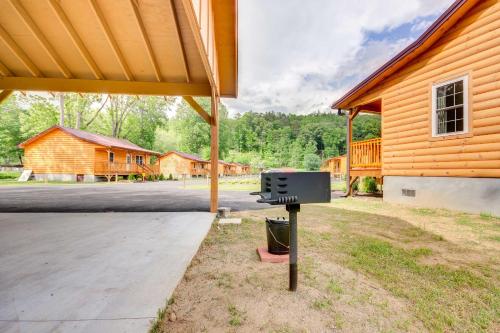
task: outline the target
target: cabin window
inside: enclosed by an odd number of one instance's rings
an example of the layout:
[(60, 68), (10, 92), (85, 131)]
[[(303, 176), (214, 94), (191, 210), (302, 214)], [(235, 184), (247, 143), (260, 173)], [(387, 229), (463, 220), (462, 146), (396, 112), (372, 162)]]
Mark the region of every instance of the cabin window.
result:
[(143, 164), (143, 156), (141, 155), (137, 155), (136, 158), (136, 164), (141, 165)]
[(114, 162), (114, 152), (109, 152), (108, 156), (109, 154), (109, 162), (112, 162), (110, 163)]
[(468, 75), (457, 79), (433, 85), (432, 96), (432, 112), (433, 136), (442, 136), (446, 135), (466, 133), (468, 128)]
[(131, 164), (131, 156), (132, 155), (128, 154), (126, 156), (126, 162), (127, 164)]

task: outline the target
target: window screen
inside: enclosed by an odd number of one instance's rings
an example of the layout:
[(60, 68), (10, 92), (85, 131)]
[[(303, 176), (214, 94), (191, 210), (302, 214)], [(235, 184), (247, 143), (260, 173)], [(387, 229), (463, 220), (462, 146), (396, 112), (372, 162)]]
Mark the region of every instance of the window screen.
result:
[(464, 132), (464, 80), (459, 80), (454, 82), (436, 87), (436, 92), (435, 109), (437, 121), (436, 123), (437, 127), (436, 134), (444, 134), (460, 132)]

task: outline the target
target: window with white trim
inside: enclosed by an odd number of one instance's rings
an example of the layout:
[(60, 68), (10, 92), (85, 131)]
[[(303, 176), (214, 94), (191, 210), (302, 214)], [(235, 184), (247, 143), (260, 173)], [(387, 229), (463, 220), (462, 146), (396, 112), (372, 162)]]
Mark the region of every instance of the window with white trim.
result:
[(433, 85), (432, 92), (432, 112), (433, 136), (441, 136), (466, 133), (468, 130), (468, 76), (464, 76), (457, 79)]

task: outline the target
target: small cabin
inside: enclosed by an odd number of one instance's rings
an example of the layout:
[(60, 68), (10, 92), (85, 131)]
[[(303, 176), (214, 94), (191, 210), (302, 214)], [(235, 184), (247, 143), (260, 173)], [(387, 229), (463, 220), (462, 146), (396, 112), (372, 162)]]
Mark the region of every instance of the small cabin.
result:
[(23, 165), (25, 170), (31, 170), (35, 180), (66, 181), (78, 181), (93, 182), (101, 178), (117, 180), (119, 176), (127, 177), (132, 174), (157, 175), (158, 169), (156, 164), (151, 164), (151, 158), (161, 154), (143, 148), (127, 140), (105, 136), (71, 128), (59, 126), (54, 126), (19, 144), (19, 147), (24, 149)]
[(324, 161), (321, 167), (321, 171), (330, 172), (332, 178), (337, 179), (344, 179), (344, 178), (346, 174), (346, 155), (341, 155), (343, 156), (338, 156), (332, 157)]
[[(348, 145), (348, 189), (358, 177), (368, 176), (383, 178), (383, 196), (386, 201), (431, 207), (454, 209), (476, 213), (485, 212), (500, 216), (500, 92), (499, 77), (500, 69), (499, 26), (500, 4), (498, 0), (470, 0), (455, 2), (414, 42), (335, 102), (331, 108), (348, 113), (347, 141)], [(381, 117), (381, 138), (357, 142), (352, 142), (352, 123), (358, 113), (368, 113)]]
[(235, 171), (235, 168), (230, 163), (220, 160), (219, 161), (218, 165), (219, 169), (219, 175), (222, 176), (232, 176)]
[(198, 177), (207, 177), (209, 170), (209, 161), (203, 159), (198, 156), (177, 151), (170, 151), (160, 156), (159, 161), (159, 165), (160, 173), (167, 177), (180, 178), (187, 177), (185, 178)]
[(236, 175), (246, 175), (250, 174), (250, 166), (235, 162), (231, 163), (234, 165)]

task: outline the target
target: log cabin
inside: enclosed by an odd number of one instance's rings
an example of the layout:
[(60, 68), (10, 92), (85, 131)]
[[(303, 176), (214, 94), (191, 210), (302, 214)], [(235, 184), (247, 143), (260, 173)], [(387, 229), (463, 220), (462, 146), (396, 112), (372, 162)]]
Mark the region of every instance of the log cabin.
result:
[[(348, 113), (347, 124), (348, 174), (347, 179), (349, 192), (354, 180), (361, 176), (383, 178), (383, 195), (385, 201), (431, 207), (454, 209), (477, 213), (482, 211), (500, 216), (500, 0), (458, 0), (453, 3), (417, 40), (332, 104), (332, 108)], [(359, 112), (376, 114), (381, 117), (381, 138), (360, 142), (352, 142), (352, 123)]]
[(346, 173), (346, 155), (341, 155), (343, 156), (338, 156), (332, 157), (324, 161), (321, 167), (321, 171), (323, 171), (330, 172), (331, 176), (335, 179), (342, 179), (345, 177)]
[(80, 130), (59, 126), (53, 126), (48, 129), (21, 143), (19, 147), (24, 149), (24, 156), (23, 161), (25, 170), (32, 170), (33, 175), (36, 180), (65, 181), (76, 181), (93, 182), (102, 178), (118, 180), (119, 175), (127, 177), (132, 174), (158, 175), (158, 166), (150, 163), (151, 157), (160, 155), (159, 153), (140, 147), (127, 140), (109, 137)]
[(236, 175), (249, 175), (250, 173), (250, 167), (251, 166), (236, 162), (233, 162), (230, 164), (234, 165)]
[(218, 164), (219, 176), (223, 177), (225, 176), (229, 176), (233, 175), (234, 171), (234, 167), (231, 166), (231, 164), (222, 160), (219, 160)]
[(175, 178), (188, 177), (186, 178), (197, 177), (204, 177), (208, 176), (209, 166), (208, 168), (210, 162), (197, 156), (177, 151), (170, 151), (160, 156), (159, 161), (159, 166), (160, 172), (166, 177), (170, 177), (170, 175)]

